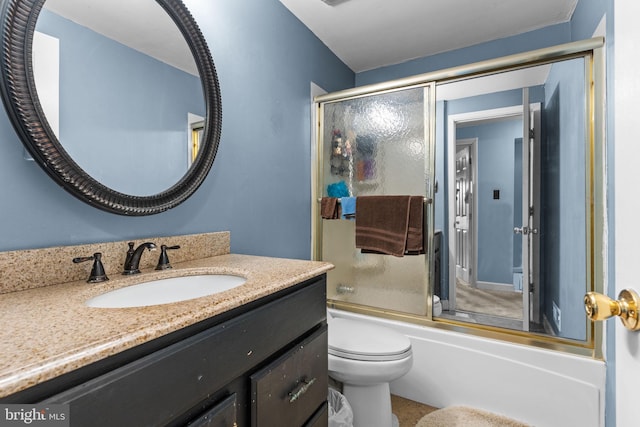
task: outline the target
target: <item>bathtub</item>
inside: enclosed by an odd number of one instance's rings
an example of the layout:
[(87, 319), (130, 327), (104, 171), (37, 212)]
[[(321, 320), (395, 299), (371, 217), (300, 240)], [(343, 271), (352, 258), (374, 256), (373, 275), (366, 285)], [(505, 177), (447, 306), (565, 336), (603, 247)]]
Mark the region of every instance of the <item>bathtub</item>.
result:
[(407, 375), (391, 383), (391, 392), (396, 395), (439, 408), (455, 405), (466, 405), (504, 415), (535, 426), (563, 426), (604, 427), (605, 377), (605, 363), (591, 358), (515, 344), (432, 328), (333, 309), (328, 309), (334, 316), (359, 320), (389, 327), (409, 337), (412, 343), (414, 360), (413, 366)]

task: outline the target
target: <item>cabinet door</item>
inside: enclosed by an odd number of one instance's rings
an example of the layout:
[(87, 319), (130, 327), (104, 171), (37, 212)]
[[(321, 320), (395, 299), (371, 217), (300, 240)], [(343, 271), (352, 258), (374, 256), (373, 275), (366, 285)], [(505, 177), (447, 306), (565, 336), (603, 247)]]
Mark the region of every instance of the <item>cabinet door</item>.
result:
[(296, 427), (303, 426), (321, 406), (327, 401), (328, 387), (328, 354), (327, 331), (326, 325), (269, 365), (251, 376), (252, 402), (252, 427)]
[(194, 420), (188, 424), (188, 427), (224, 427), (235, 426), (237, 422), (236, 413), (236, 394), (234, 393), (209, 410), (203, 415)]

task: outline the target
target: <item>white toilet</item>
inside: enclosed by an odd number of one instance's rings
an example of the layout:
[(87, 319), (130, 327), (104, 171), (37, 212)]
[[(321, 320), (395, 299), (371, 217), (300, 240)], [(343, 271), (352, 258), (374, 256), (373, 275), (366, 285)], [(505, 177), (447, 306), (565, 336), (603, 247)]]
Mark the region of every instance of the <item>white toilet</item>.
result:
[(398, 421), (391, 411), (391, 404), (389, 382), (401, 377), (409, 371), (412, 365), (412, 352), (410, 340), (405, 336), (388, 328), (354, 320), (333, 317), (327, 312), (329, 352), (328, 359), (329, 376), (343, 383), (343, 392), (354, 413), (354, 427), (387, 427), (398, 426)]
[(433, 295), (433, 308), (432, 313), (433, 311), (433, 316), (440, 316), (442, 313), (442, 304), (440, 299), (438, 295)]

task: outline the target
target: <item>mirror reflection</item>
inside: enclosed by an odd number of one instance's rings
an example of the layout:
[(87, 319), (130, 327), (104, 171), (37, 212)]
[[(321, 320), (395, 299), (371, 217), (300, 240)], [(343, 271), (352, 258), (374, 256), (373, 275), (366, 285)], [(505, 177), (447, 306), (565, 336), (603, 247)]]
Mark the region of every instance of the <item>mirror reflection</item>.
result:
[[(37, 22), (36, 31), (50, 41), (43, 50), (49, 54), (41, 57), (35, 41), (33, 59), (39, 99), (49, 124), (64, 148), (81, 168), (95, 179), (112, 189), (125, 194), (140, 196), (154, 195), (171, 187), (183, 177), (197, 154), (198, 140), (206, 111), (202, 86), (193, 58), (184, 38), (165, 11), (153, 0), (126, 1), (119, 6), (108, 0), (47, 0)], [(57, 82), (43, 82), (37, 71), (42, 67), (48, 72), (55, 67), (59, 62), (59, 77)], [(159, 38), (169, 33), (170, 39)]]
[(436, 152), (446, 154), (437, 158), (436, 173), (440, 188), (435, 205), (435, 225), (442, 239), (439, 263), (441, 268), (433, 290), (443, 303), (442, 317), (458, 321), (540, 333), (577, 340), (585, 340), (587, 331), (581, 300), (587, 289), (587, 133), (585, 60), (581, 57), (545, 65), (452, 83), (437, 84)]

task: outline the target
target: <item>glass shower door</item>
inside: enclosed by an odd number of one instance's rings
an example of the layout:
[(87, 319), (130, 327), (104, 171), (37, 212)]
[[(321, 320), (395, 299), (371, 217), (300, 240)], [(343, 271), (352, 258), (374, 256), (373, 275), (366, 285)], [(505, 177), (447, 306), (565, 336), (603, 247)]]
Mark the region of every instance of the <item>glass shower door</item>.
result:
[[(432, 155), (428, 142), (430, 134), (429, 121), (429, 85), (352, 98), (330, 101), (320, 104), (320, 145), (319, 196), (335, 196), (404, 195), (421, 196), (426, 200), (431, 196), (429, 159)], [(355, 221), (348, 217), (344, 219), (320, 219), (321, 239), (318, 257), (335, 265), (335, 269), (328, 273), (328, 299), (425, 316), (427, 311), (427, 291), (429, 271), (428, 254), (406, 255), (402, 257), (363, 252), (355, 247)], [(425, 221), (425, 248), (429, 240)]]

